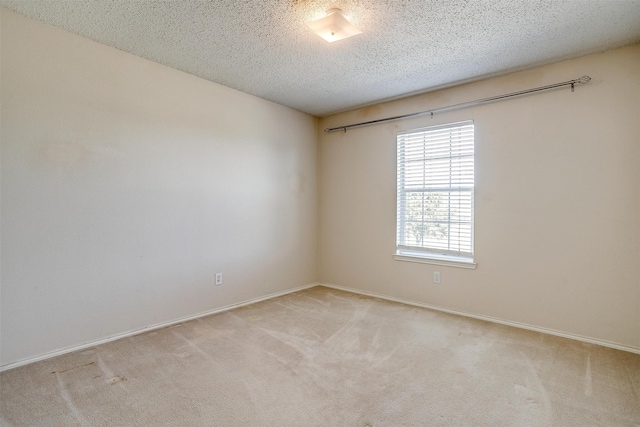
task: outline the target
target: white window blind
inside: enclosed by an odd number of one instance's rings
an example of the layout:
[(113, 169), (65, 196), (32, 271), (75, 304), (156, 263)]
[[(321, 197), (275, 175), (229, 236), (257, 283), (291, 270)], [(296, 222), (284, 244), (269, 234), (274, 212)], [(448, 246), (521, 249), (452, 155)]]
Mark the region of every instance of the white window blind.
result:
[(468, 258), (473, 258), (474, 210), (474, 126), (472, 121), (399, 132), (397, 136), (397, 249), (399, 253), (403, 251)]

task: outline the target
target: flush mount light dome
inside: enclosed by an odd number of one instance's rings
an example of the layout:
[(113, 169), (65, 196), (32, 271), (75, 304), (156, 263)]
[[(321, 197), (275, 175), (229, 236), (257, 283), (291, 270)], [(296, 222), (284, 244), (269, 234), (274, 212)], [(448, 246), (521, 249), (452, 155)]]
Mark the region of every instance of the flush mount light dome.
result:
[(341, 14), (341, 10), (337, 8), (331, 8), (326, 11), (327, 16), (318, 20), (306, 23), (313, 31), (328, 42), (332, 42), (363, 33), (355, 27)]

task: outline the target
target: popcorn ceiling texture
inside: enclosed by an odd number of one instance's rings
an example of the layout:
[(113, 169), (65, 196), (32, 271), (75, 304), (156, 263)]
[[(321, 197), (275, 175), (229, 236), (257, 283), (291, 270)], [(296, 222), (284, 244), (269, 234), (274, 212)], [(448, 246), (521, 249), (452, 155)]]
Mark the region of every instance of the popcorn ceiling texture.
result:
[[(640, 1), (570, 0), (483, 0), (479, 1), (343, 0), (339, 1), (307, 0), (126, 1), (0, 0), (0, 6), (113, 47), (221, 84), (318, 116), (323, 116), (384, 100), (452, 85), (630, 44), (640, 42)], [(338, 7), (364, 34), (330, 44), (313, 34), (304, 23), (322, 17), (328, 7)]]

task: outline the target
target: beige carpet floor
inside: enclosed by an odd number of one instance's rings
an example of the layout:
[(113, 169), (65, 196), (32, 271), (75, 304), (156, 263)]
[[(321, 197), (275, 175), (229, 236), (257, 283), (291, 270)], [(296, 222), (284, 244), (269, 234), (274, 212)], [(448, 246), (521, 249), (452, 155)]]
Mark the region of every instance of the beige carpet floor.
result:
[(318, 287), (286, 296), (6, 371), (1, 374), (1, 421), (9, 426), (484, 426), (640, 426), (640, 355), (330, 289)]

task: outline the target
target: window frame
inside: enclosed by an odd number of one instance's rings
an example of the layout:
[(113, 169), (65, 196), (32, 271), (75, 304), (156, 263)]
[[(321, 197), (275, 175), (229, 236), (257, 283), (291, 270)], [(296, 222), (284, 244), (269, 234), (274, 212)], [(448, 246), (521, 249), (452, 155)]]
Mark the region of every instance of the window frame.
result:
[[(397, 191), (396, 198), (396, 250), (393, 256), (395, 260), (474, 269), (478, 266), (475, 260), (475, 203), (475, 125), (472, 119), (460, 122), (448, 123), (396, 132), (396, 187)], [(473, 150), (472, 155), (473, 177), (470, 198), (470, 235), (469, 240), (470, 252), (464, 253), (450, 250), (450, 246), (446, 249), (431, 247), (418, 247), (405, 245), (406, 240), (401, 242), (401, 235), (405, 228), (402, 224), (406, 221), (406, 216), (401, 216), (400, 211), (404, 212), (406, 207), (406, 197), (400, 198), (401, 194), (407, 194), (411, 192), (401, 191), (401, 167), (405, 170), (407, 162), (400, 163), (400, 140), (408, 135), (417, 134), (433, 131), (461, 128), (472, 125), (473, 137)], [(454, 193), (461, 194), (463, 190), (459, 187)], [(441, 189), (430, 191), (424, 191), (423, 193), (435, 193)], [(448, 215), (448, 223), (451, 224), (451, 217)], [(451, 194), (452, 190), (442, 191)]]

